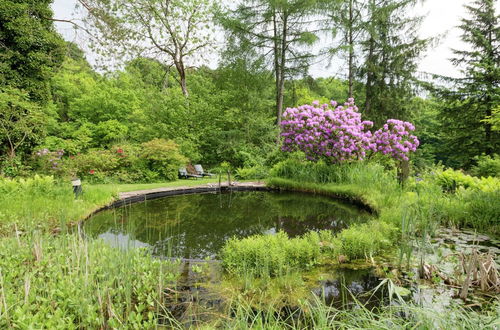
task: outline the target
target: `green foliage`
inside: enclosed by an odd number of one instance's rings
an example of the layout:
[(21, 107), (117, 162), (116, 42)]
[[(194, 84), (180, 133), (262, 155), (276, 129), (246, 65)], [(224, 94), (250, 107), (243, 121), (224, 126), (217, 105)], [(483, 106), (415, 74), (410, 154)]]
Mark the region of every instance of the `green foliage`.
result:
[(102, 144), (109, 144), (117, 142), (124, 140), (127, 136), (128, 131), (128, 127), (121, 123), (115, 119), (110, 120), (101, 122), (96, 126), (96, 130), (95, 134)]
[(421, 17), (413, 16), (415, 1), (407, 0), (394, 1), (390, 0), (381, 1), (368, 1), (365, 7), (367, 14), (364, 18), (363, 39), (360, 43), (364, 59), (358, 70), (359, 76), (366, 82), (364, 90), (365, 94), (364, 113), (365, 118), (375, 121), (375, 127), (380, 126), (389, 118), (397, 118), (401, 120), (409, 120), (412, 113), (411, 101), (415, 94), (415, 76), (418, 66), (418, 60), (429, 46), (431, 39), (421, 39), (418, 34), (418, 28), (421, 22)]
[(352, 260), (355, 259), (365, 258), (379, 254), (384, 249), (391, 247), (394, 243), (396, 228), (392, 227), (391, 225), (381, 221), (372, 221), (368, 223), (350, 227), (344, 230), (337, 235), (337, 239), (341, 242), (340, 249), (337, 253), (345, 256)]
[[(318, 298), (311, 301), (300, 301), (295, 312), (290, 313), (279, 313), (276, 307), (267, 305), (258, 309), (240, 297), (231, 301), (231, 316), (217, 321), (214, 326), (230, 329), (238, 329), (247, 328), (249, 323), (259, 329), (302, 329), (306, 328), (323, 329), (406, 329), (410, 328), (429, 329), (456, 329), (471, 330), (479, 328), (484, 329), (494, 329), (499, 326), (498, 315), (500, 308), (500, 303), (497, 299), (493, 301), (492, 306), (483, 308), (479, 311), (455, 302), (445, 306), (434, 304), (428, 308), (413, 303), (395, 304), (390, 304), (371, 309), (357, 300), (352, 308), (338, 308), (327, 304)], [(440, 307), (442, 312), (436, 312)], [(289, 320), (293, 317), (293, 323)]]
[(456, 199), (451, 199), (446, 207), (446, 211), (453, 216), (448, 216), (449, 220), (449, 224), (459, 227), (470, 227), (482, 231), (486, 231), (498, 234), (500, 233), (500, 225), (498, 221), (500, 218), (500, 203), (497, 202), (500, 200), (500, 182), (496, 181), (496, 190), (487, 191), (470, 189), (466, 190), (462, 190), (457, 193)]
[(0, 289), (2, 293), (2, 304), (7, 310), (0, 308), (0, 327), (5, 328), (13, 327), (58, 328), (99, 328), (103, 327), (118, 328), (154, 328), (158, 322), (159, 305), (163, 296), (161, 288), (175, 279), (173, 268), (166, 262), (153, 258), (142, 250), (132, 250), (125, 252), (105, 244), (101, 241), (85, 240), (76, 235), (61, 235), (56, 237), (41, 235), (19, 239), (11, 238), (0, 239)]
[(146, 162), (149, 169), (157, 174), (162, 178), (168, 180), (177, 180), (178, 169), (187, 162), (187, 159), (179, 153), (178, 147), (176, 143), (172, 141), (163, 139), (156, 139), (142, 144), (141, 156)]
[(0, 237), (10, 234), (17, 230), (22, 233), (37, 229), (46, 232), (65, 230), (67, 223), (79, 220), (88, 215), (91, 211), (108, 203), (113, 199), (114, 191), (99, 190), (83, 185), (84, 193), (80, 199), (75, 199), (70, 181), (56, 182), (52, 177), (34, 176), (33, 178), (21, 179), (0, 179), (0, 191), (3, 197), (0, 201)]
[(0, 86), (0, 141), (1, 145), (0, 150), (8, 153), (9, 160), (12, 160), (16, 155), (16, 150), (26, 144), (32, 143), (38, 139), (44, 132), (43, 124), (44, 118), (44, 114), (39, 106), (35, 103), (30, 101), (27, 93), (15, 88)]
[(451, 169), (448, 169), (444, 171), (440, 171), (436, 174), (434, 179), (439, 186), (446, 192), (454, 192), (460, 187), (467, 188), (476, 186), (476, 179), (459, 171), (455, 171)]
[(456, 167), (468, 167), (472, 165), (473, 158), (484, 153), (490, 155), (500, 148), (500, 142), (499, 132), (495, 130), (494, 125), (491, 121), (494, 116), (494, 111), (500, 104), (500, 71), (498, 63), (498, 49), (500, 45), (500, 31), (498, 27), (498, 14), (493, 0), (475, 0), (465, 6), (468, 14), (468, 18), (462, 18), (460, 26), (462, 40), (467, 44), (467, 48), (454, 50), (455, 58), (452, 59), (452, 63), (460, 68), (465, 79), (449, 79), (453, 85), (453, 89), (443, 88), (437, 92), (445, 101), (441, 111), (442, 121), (441, 125), (445, 142), (443, 148), (447, 158), (446, 165)]
[(84, 179), (88, 179), (94, 182), (98, 182), (101, 181), (107, 177), (111, 177), (121, 166), (122, 161), (119, 154), (118, 154), (113, 150), (92, 150), (86, 153), (79, 154), (68, 159), (66, 159), (64, 167), (67, 169), (66, 171), (71, 174)]
[(0, 54), (0, 87), (10, 86), (24, 90), (29, 94), (29, 99), (46, 104), (50, 98), (48, 81), (53, 74), (53, 70), (62, 63), (64, 51), (64, 43), (61, 37), (55, 30), (53, 23), (50, 19), (52, 17), (51, 0), (0, 0), (0, 43), (2, 47)]
[(364, 185), (375, 190), (384, 190), (388, 191), (398, 189), (398, 184), (395, 178), (395, 172), (384, 171), (384, 167), (376, 163), (366, 162), (359, 162), (347, 164), (343, 164), (331, 165), (324, 162), (313, 162), (301, 160), (303, 157), (300, 153), (293, 155), (290, 159), (277, 163), (271, 170), (269, 176), (290, 179), (297, 181), (312, 183), (329, 184), (333, 183), (344, 184), (355, 184)]
[(256, 166), (252, 167), (238, 168), (236, 171), (236, 177), (241, 180), (258, 179), (258, 180), (266, 178), (268, 174), (268, 172), (266, 168), (261, 166)]
[(242, 239), (229, 239), (221, 252), (221, 258), (223, 261), (223, 267), (230, 273), (242, 275), (245, 274), (262, 277), (283, 275), (292, 271), (308, 269), (317, 263), (321, 253), (320, 242), (320, 235), (315, 232), (311, 232), (299, 238), (290, 238), (283, 232), (279, 232), (275, 235), (261, 235), (253, 236)]
[(92, 43), (97, 53), (109, 60), (109, 54), (114, 55), (114, 60), (121, 58), (134, 57), (144, 53), (155, 54), (158, 59), (165, 60), (167, 65), (173, 63), (178, 75), (178, 80), (184, 96), (188, 97), (189, 93), (187, 88), (186, 77), (187, 68), (185, 63), (195, 61), (203, 56), (203, 50), (208, 51), (214, 40), (213, 34), (214, 28), (212, 16), (217, 10), (214, 0), (173, 0), (166, 3), (161, 1), (129, 0), (94, 0), (92, 4), (100, 10), (89, 10), (84, 21), (86, 27), (100, 37), (92, 39)]
[(457, 192), (460, 188), (485, 191), (492, 191), (500, 188), (500, 179), (493, 177), (485, 177), (479, 178), (468, 175), (460, 171), (449, 169), (443, 170), (437, 169), (423, 176), (426, 180), (431, 181), (431, 184), (437, 184), (444, 192)]
[(414, 219), (420, 227), (425, 223), (434, 227), (438, 224), (459, 227), (467, 227), (496, 234), (500, 232), (498, 221), (500, 210), (496, 201), (500, 198), (500, 179), (491, 177), (485, 178), (476, 178), (450, 169), (443, 171), (438, 169), (423, 175), (415, 185), (407, 187), (417, 193), (408, 196), (407, 200), (416, 203), (411, 208), (415, 209)]
[(496, 154), (492, 156), (488, 156), (484, 155), (482, 156), (478, 156), (474, 159), (477, 161), (477, 165), (473, 166), (470, 171), (474, 175), (480, 177), (500, 177), (500, 155)]

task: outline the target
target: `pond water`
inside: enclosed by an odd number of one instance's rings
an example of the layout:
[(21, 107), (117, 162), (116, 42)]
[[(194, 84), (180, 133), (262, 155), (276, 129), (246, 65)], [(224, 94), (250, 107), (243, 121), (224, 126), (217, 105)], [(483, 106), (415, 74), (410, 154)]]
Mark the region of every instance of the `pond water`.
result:
[(366, 221), (371, 215), (351, 205), (342, 203), (328, 197), (301, 193), (256, 191), (232, 192), (215, 194), (211, 193), (171, 196), (99, 212), (84, 224), (85, 234), (94, 237), (98, 237), (110, 244), (121, 248), (140, 247), (149, 247), (154, 255), (194, 260), (215, 259), (227, 239), (235, 236), (241, 238), (256, 234), (273, 234), (279, 231), (284, 231), (291, 237), (301, 235), (311, 230), (329, 229), (335, 231), (340, 231), (353, 223)]

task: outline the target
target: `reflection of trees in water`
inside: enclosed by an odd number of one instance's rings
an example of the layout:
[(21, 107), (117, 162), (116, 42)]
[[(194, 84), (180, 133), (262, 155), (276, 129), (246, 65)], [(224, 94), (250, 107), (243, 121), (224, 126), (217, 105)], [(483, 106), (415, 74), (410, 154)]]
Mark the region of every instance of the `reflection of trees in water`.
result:
[(346, 227), (354, 221), (368, 217), (354, 208), (336, 202), (327, 197), (293, 193), (259, 192), (239, 192), (230, 194), (203, 194), (174, 196), (132, 205), (117, 209), (102, 212), (93, 217), (85, 226), (86, 231), (96, 236), (103, 233), (128, 233), (131, 238), (151, 245), (157, 254), (188, 258), (203, 258), (216, 255), (226, 240), (234, 236), (243, 237), (261, 233), (283, 230), (291, 236), (300, 235), (310, 230), (328, 229), (339, 230)]

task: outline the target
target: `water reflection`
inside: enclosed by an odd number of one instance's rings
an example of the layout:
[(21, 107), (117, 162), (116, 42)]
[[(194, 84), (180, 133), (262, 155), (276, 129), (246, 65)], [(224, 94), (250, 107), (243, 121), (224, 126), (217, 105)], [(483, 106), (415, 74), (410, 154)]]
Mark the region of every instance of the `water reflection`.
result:
[(354, 222), (367, 221), (369, 214), (352, 206), (337, 202), (328, 197), (306, 194), (254, 191), (232, 193), (184, 195), (168, 197), (101, 212), (90, 219), (84, 226), (86, 234), (102, 238), (114, 246), (123, 248), (149, 246), (155, 255), (178, 257), (189, 259), (215, 258), (225, 241), (232, 237), (244, 237), (256, 234), (274, 234), (280, 230), (284, 231), (291, 237), (301, 235), (310, 230), (330, 229), (336, 231), (342, 230)]

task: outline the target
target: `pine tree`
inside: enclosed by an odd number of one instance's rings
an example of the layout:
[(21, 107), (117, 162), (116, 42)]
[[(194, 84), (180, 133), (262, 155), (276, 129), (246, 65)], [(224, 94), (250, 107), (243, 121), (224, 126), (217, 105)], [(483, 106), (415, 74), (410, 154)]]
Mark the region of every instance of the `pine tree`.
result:
[(359, 69), (359, 77), (365, 81), (365, 98), (364, 111), (367, 116), (379, 124), (390, 118), (409, 119), (411, 99), (415, 94), (415, 75), (418, 64), (418, 59), (428, 46), (431, 40), (418, 38), (418, 30), (422, 17), (413, 17), (407, 14), (415, 4), (416, 0), (368, 0), (365, 16), (365, 39), (361, 42), (364, 62)]
[(348, 90), (348, 97), (354, 97), (354, 92), (355, 76), (357, 68), (357, 58), (359, 54), (358, 46), (363, 35), (365, 27), (363, 23), (363, 9), (366, 5), (364, 0), (343, 0), (341, 1), (329, 1), (327, 5), (327, 25), (329, 26), (334, 37), (336, 37), (339, 31), (341, 35), (340, 45), (336, 45), (328, 50), (330, 54), (335, 55), (340, 52), (346, 55), (347, 76)]
[(229, 12), (223, 20), (223, 24), (230, 35), (230, 38), (240, 44), (241, 49), (251, 48), (265, 57), (272, 58), (271, 66), (273, 70), (275, 79), (276, 115), (278, 126), (281, 120), (285, 88), (285, 81), (291, 77), (300, 73), (305, 74), (314, 55), (310, 50), (310, 46), (318, 40), (317, 32), (319, 31), (315, 24), (318, 19), (315, 15), (321, 3), (319, 0), (285, 0), (281, 1), (269, 0), (252, 0), (248, 1), (242, 1), (236, 9)]
[(443, 132), (446, 137), (446, 148), (449, 152), (450, 165), (459, 166), (469, 166), (474, 156), (484, 153), (489, 155), (500, 150), (499, 132), (492, 129), (492, 122), (487, 120), (492, 117), (495, 108), (500, 105), (500, 34), (499, 17), (495, 12), (494, 0), (475, 0), (472, 4), (465, 6), (469, 14), (469, 18), (463, 18), (459, 27), (462, 32), (461, 39), (469, 46), (464, 49), (454, 50), (455, 57), (451, 62), (462, 69), (463, 78), (453, 80), (455, 88), (441, 93), (446, 103), (441, 111), (444, 119)]

